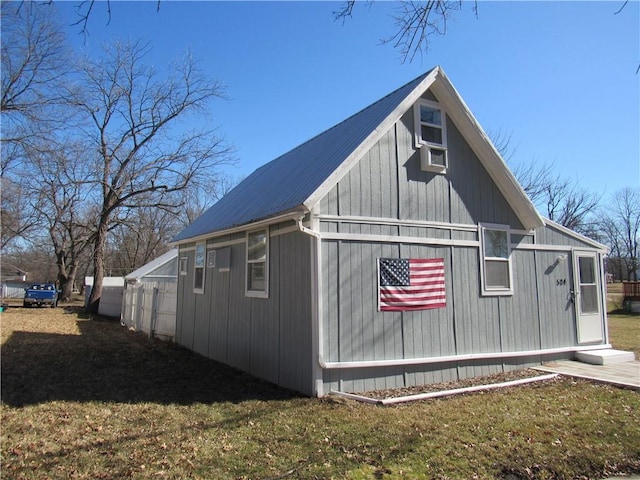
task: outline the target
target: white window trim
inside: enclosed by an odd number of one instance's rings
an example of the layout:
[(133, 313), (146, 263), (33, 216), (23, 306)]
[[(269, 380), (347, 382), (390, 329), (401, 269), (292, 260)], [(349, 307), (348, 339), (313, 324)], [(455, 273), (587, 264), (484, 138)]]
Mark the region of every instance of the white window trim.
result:
[[(510, 296), (514, 294), (513, 285), (513, 270), (511, 254), (512, 250), (510, 237), (511, 231), (509, 225), (485, 223), (480, 223), (478, 228), (480, 243), (480, 259), (481, 281), (481, 296)], [(507, 259), (492, 257), (485, 257), (485, 239), (484, 230), (495, 230), (507, 232)], [(509, 288), (499, 287), (490, 287), (486, 285), (486, 260), (499, 261), (507, 262), (508, 268)]]
[[(414, 121), (415, 143), (416, 148), (420, 150), (420, 162), (422, 170), (445, 174), (447, 170), (449, 163), (446, 122), (447, 116), (445, 109), (440, 103), (425, 99), (419, 99), (414, 106)], [(442, 129), (442, 144), (427, 141), (422, 138), (422, 128), (423, 122), (421, 121), (420, 108), (422, 105), (437, 109), (441, 112), (442, 125), (423, 123), (426, 125)], [(432, 149), (443, 150), (445, 157), (445, 166), (432, 164), (431, 155)]]
[[(193, 294), (204, 294), (205, 287), (206, 283), (206, 259), (207, 255), (206, 244), (205, 242), (200, 242), (196, 244), (194, 255), (194, 262), (193, 285)], [(196, 288), (196, 271), (198, 268), (202, 268), (202, 288)], [(197, 255), (199, 246), (204, 249), (203, 262), (202, 266), (199, 267), (197, 263)]]
[[(245, 297), (262, 298), (268, 298), (269, 294), (269, 254), (270, 230), (268, 226), (264, 228), (248, 231), (247, 230), (245, 242), (245, 251)], [(249, 238), (250, 234), (264, 231), (266, 235), (265, 256), (265, 260), (249, 260)], [(254, 263), (262, 263), (263, 261), (265, 265), (265, 290), (249, 290), (249, 264)]]
[(179, 275), (181, 276), (185, 276), (187, 275), (188, 267), (188, 257), (184, 256), (180, 257), (179, 264)]

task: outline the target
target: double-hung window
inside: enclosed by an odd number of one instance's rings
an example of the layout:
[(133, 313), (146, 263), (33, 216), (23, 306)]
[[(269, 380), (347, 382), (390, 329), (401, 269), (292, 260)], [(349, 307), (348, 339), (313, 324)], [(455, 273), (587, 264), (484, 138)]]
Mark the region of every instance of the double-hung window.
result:
[(193, 289), (194, 293), (199, 294), (204, 294), (205, 276), (205, 267), (206, 247), (206, 243), (197, 243), (195, 249), (194, 272), (194, 276)]
[(420, 149), (421, 165), (421, 170), (434, 171), (440, 173), (445, 173), (448, 166), (446, 126), (446, 115), (444, 110), (439, 103), (424, 99), (421, 99), (416, 103), (414, 112), (416, 139), (416, 146)]
[(246, 296), (268, 298), (268, 229), (264, 229), (247, 233), (247, 265)]
[(481, 273), (482, 295), (509, 295), (513, 294), (511, 263), (510, 232), (508, 226), (487, 224), (480, 224), (481, 250)]

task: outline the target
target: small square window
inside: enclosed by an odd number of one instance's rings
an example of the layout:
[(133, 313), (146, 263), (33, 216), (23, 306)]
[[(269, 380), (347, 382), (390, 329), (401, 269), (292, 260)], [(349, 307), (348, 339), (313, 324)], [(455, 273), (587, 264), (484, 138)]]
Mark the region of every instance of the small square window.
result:
[(210, 268), (215, 268), (216, 266), (216, 252), (217, 251), (214, 250), (207, 252), (207, 267)]
[(180, 258), (179, 269), (179, 273), (182, 277), (183, 276), (187, 275), (188, 262), (188, 258), (186, 257), (182, 257)]

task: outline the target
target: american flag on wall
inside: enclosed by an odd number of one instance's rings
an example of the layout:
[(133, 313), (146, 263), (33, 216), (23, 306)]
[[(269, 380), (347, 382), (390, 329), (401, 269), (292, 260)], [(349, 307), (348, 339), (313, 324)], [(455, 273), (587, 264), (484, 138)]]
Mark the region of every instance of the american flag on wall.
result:
[(441, 308), (446, 306), (445, 271), (444, 258), (430, 259), (404, 259), (378, 258), (378, 305), (380, 311), (399, 311)]

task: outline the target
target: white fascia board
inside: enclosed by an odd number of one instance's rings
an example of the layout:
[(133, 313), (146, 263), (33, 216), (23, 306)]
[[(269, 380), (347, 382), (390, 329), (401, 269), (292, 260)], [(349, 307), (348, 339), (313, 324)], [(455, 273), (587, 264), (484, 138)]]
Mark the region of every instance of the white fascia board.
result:
[(245, 231), (258, 229), (267, 226), (289, 220), (295, 220), (306, 215), (309, 211), (303, 207), (299, 207), (284, 213), (256, 221), (218, 231), (208, 233), (193, 237), (183, 239), (176, 242), (170, 242), (167, 244), (173, 247), (178, 247), (182, 245), (211, 239), (222, 236)]
[(452, 119), (482, 163), (523, 224), (524, 228), (530, 230), (544, 226), (544, 221), (531, 201), (496, 149), (491, 141), (471, 112), (460, 95), (441, 69), (437, 78), (431, 89), (440, 102), (444, 105), (447, 113)]
[(327, 177), (324, 181), (307, 199), (304, 204), (310, 212), (316, 204), (339, 182), (364, 155), (402, 116), (422, 95), (433, 84), (441, 70), (441, 67), (435, 67), (386, 118), (381, 124), (376, 127), (368, 137), (357, 147), (353, 151), (332, 174)]
[(590, 245), (603, 253), (608, 254), (609, 252), (609, 247), (590, 238), (585, 236), (549, 219), (544, 218), (545, 225), (549, 226), (558, 230), (561, 232), (578, 240), (589, 244)]

